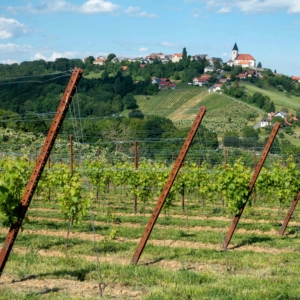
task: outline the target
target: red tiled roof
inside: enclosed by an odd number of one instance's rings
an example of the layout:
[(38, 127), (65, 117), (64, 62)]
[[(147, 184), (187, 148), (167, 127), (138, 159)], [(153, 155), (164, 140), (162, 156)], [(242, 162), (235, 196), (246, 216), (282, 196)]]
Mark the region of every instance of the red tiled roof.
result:
[(247, 73), (251, 75), (252, 75), (256, 72), (253, 70), (247, 70)]
[(244, 78), (242, 77), (247, 77), (247, 74), (242, 73), (237, 76), (237, 77)]
[(181, 57), (184, 56), (180, 53), (176, 53), (173, 55), (173, 57), (178, 56), (176, 57)]
[(239, 54), (235, 60), (256, 60), (249, 54)]
[(140, 64), (139, 68), (140, 66), (140, 68), (144, 68), (148, 65), (144, 64)]
[(292, 76), (291, 75), (291, 79), (294, 80), (300, 81), (300, 77)]

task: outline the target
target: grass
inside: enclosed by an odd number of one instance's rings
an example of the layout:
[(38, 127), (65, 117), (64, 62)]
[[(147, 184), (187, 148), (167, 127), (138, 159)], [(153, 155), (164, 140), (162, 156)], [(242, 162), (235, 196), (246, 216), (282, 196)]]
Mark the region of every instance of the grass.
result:
[(89, 72), (88, 76), (87, 74), (86, 76), (84, 72), (83, 76), (84, 78), (91, 79), (96, 79), (101, 78), (101, 73), (102, 75), (103, 70), (102, 70), (97, 73), (93, 72)]
[[(186, 195), (186, 210), (182, 212), (180, 194), (177, 201), (167, 212), (165, 219), (163, 210), (160, 216), (137, 266), (131, 265), (130, 261), (156, 202), (156, 198), (145, 205), (138, 203), (138, 213), (134, 216), (132, 196), (121, 190), (110, 188), (111, 192), (101, 196), (98, 202), (94, 201), (92, 210), (94, 214), (96, 235), (101, 271), (98, 270), (92, 226), (88, 215), (81, 224), (72, 226), (68, 250), (66, 250), (66, 238), (67, 226), (55, 201), (45, 202), (35, 196), (29, 211), (30, 223), (25, 225), (25, 230), (19, 235), (0, 282), (1, 299), (95, 299), (99, 297), (99, 282), (104, 282), (106, 286), (103, 292), (103, 299), (294, 299), (298, 299), (300, 290), (297, 280), (300, 264), (298, 249), (300, 245), (297, 222), (298, 208), (285, 236), (281, 237), (275, 234), (285, 216), (289, 202), (279, 211), (277, 203), (265, 202), (258, 196), (257, 204), (251, 208), (247, 206), (243, 216), (233, 237), (228, 251), (221, 250), (220, 246), (231, 222), (232, 218), (222, 206), (220, 201), (214, 204), (206, 201), (204, 207), (197, 194)], [(120, 224), (111, 223), (112, 215), (119, 220)], [(0, 239), (4, 240), (6, 229), (1, 229)], [(117, 229), (115, 236), (111, 237), (111, 231)]]
[(250, 93), (251, 95), (255, 93), (256, 92), (258, 92), (269, 97), (274, 102), (277, 112), (278, 110), (279, 112), (282, 107), (287, 107), (291, 113), (295, 114), (295, 112), (299, 106), (300, 98), (292, 95), (291, 94), (288, 98), (286, 93), (275, 90), (267, 89), (262, 89), (252, 84), (247, 82), (244, 82), (240, 85), (244, 85)]

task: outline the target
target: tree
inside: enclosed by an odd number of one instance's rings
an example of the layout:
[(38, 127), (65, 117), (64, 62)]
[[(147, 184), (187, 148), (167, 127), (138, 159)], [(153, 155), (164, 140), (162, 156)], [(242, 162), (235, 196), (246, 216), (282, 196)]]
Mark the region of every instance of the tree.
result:
[(296, 111), (296, 116), (299, 120), (300, 118), (300, 106)]
[(282, 117), (278, 116), (274, 117), (273, 116), (272, 122), (273, 124), (277, 122), (279, 122), (282, 126), (284, 123), (284, 119)]
[(185, 59), (187, 58), (187, 51), (185, 47), (184, 46), (182, 53), (182, 58)]
[(140, 111), (142, 110), (133, 109), (129, 114), (129, 118), (131, 118), (144, 119), (144, 116), (142, 112)]
[(258, 68), (262, 68), (262, 65), (260, 61), (257, 66)]
[(107, 56), (107, 60), (105, 61), (110, 62), (111, 62), (112, 59), (116, 57), (117, 56), (113, 53), (111, 53)]
[(123, 99), (124, 107), (127, 109), (134, 109), (138, 107), (136, 100), (133, 95), (132, 93), (128, 93)]
[(245, 126), (243, 129), (243, 137), (245, 138), (249, 138), (253, 139), (258, 140), (259, 136), (257, 131), (251, 126)]

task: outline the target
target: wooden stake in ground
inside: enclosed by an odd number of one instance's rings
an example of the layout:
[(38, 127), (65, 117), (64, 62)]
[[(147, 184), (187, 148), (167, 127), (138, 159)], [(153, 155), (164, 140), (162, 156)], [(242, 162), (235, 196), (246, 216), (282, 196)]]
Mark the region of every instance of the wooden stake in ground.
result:
[(156, 221), (160, 213), (164, 203), (183, 162), (189, 148), (206, 111), (206, 107), (201, 107), (197, 115), (188, 135), (182, 147), (178, 157), (173, 168), (172, 169), (168, 179), (164, 188), (159, 198), (155, 208), (152, 214), (137, 248), (132, 259), (132, 264), (137, 264), (138, 261), (141, 255), (150, 235), (152, 231)]
[(35, 191), (54, 144), (57, 136), (61, 127), (69, 106), (76, 91), (78, 83), (83, 73), (83, 69), (75, 68), (63, 95), (57, 111), (54, 118), (41, 151), (37, 160), (35, 166), (25, 189), (24, 194), (21, 200), (19, 208), (18, 219), (11, 226), (7, 235), (0, 253), (0, 277), (3, 272), (5, 266), (11, 252), (19, 231), (21, 227), (31, 201)]
[(245, 199), (246, 200), (242, 207), (240, 209), (238, 214), (236, 214), (229, 229), (226, 237), (223, 244), (223, 249), (226, 249), (228, 246), (240, 219), (242, 215), (244, 209), (246, 205), (254, 187), (256, 181), (263, 165), (266, 158), (278, 131), (280, 126), (280, 122), (276, 122), (274, 126), (267, 143), (261, 156), (260, 160), (255, 169), (248, 187), (248, 193)]

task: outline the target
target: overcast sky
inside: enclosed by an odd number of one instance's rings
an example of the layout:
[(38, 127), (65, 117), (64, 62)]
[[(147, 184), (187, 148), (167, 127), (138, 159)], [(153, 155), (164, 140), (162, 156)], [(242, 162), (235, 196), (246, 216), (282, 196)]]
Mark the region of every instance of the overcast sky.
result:
[(83, 58), (90, 55), (97, 56), (114, 53), (118, 56), (126, 56), (130, 57), (143, 56), (153, 52), (162, 52), (166, 54), (180, 53), (185, 46), (189, 55), (198, 54), (206, 54), (216, 57), (220, 57), (226, 62), (229, 58), (234, 44), (236, 41), (241, 54), (250, 54), (265, 67), (287, 75), (300, 75), (300, 0), (151, 0), (114, 0), (110, 1), (102, 0), (1, 0), (0, 5), (0, 63), (7, 63), (29, 61), (38, 59), (53, 60), (59, 57), (76, 58)]

